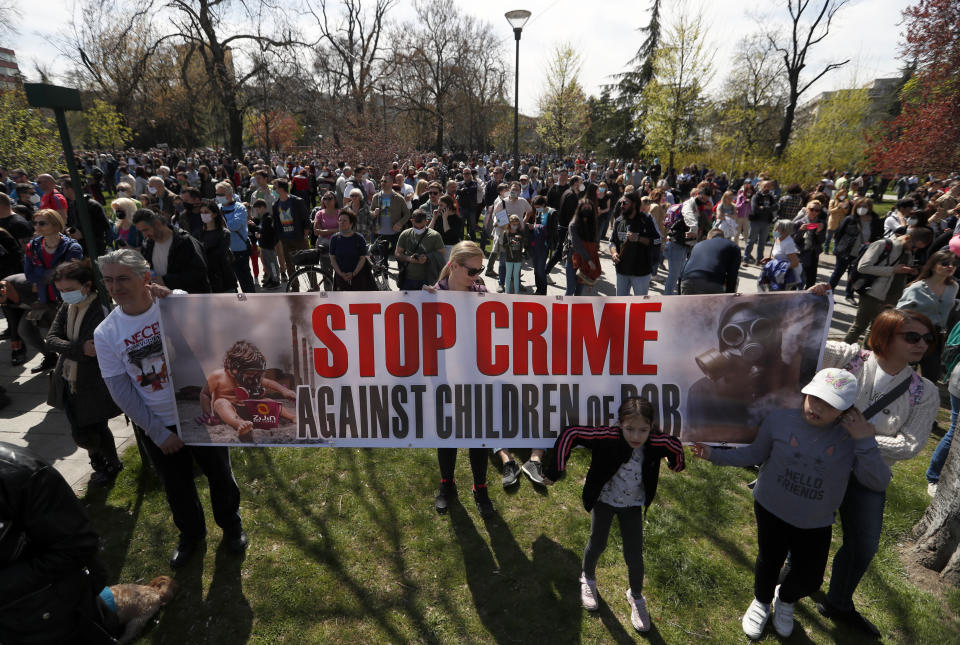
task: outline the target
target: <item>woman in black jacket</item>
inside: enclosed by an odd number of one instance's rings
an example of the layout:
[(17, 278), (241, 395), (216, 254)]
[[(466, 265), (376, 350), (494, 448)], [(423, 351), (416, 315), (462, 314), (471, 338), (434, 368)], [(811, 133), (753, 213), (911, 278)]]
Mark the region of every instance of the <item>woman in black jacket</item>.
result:
[(94, 329), (103, 321), (105, 314), (93, 285), (94, 276), (89, 259), (66, 261), (54, 269), (52, 280), (63, 299), (46, 339), (47, 348), (60, 355), (51, 382), (49, 404), (65, 409), (73, 439), (78, 446), (87, 450), (94, 473), (90, 480), (92, 484), (110, 485), (123, 467), (118, 456), (114, 438), (107, 421), (121, 413), (111, 397), (100, 372), (93, 340)]
[[(853, 213), (842, 220), (834, 236), (835, 242), (834, 252), (836, 259), (835, 269), (829, 280), (831, 289), (835, 289), (844, 275), (856, 259), (859, 253), (860, 249), (881, 238), (883, 234), (883, 222), (872, 209), (864, 215), (859, 215), (854, 207)], [(852, 300), (853, 294), (851, 282), (848, 277), (845, 294), (846, 300)]]
[(233, 266), (233, 258), (230, 248), (230, 233), (218, 204), (212, 200), (202, 200), (200, 208), (200, 213), (203, 224), (203, 235), (201, 241), (205, 250), (207, 273), (212, 293), (230, 293), (235, 291), (237, 282)]

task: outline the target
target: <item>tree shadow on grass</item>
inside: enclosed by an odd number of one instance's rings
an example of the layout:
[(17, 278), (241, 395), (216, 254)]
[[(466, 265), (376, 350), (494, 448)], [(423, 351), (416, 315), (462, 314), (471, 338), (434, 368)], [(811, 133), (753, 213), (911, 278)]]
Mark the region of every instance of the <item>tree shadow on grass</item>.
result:
[(580, 642), (582, 611), (580, 606), (577, 579), (580, 569), (579, 559), (574, 553), (542, 535), (534, 541), (532, 558), (528, 558), (519, 546), (502, 518), (497, 514), (483, 522), (492, 542), (489, 547), (461, 504), (453, 504), (449, 511), (450, 521), (462, 552), (466, 579), (479, 618), (496, 643), (537, 642), (549, 633), (551, 642)]
[[(369, 512), (390, 542), (394, 569), (403, 590), (400, 600), (382, 601), (383, 589), (368, 589), (363, 581), (350, 574), (337, 551), (323, 536), (329, 536), (331, 531), (325, 518), (303, 501), (303, 497), (278, 471), (269, 451), (252, 451), (248, 460), (250, 477), (269, 479), (272, 485), (267, 494), (268, 501), (275, 516), (285, 525), (287, 534), (282, 537), (295, 543), (307, 557), (327, 568), (336, 579), (338, 585), (357, 601), (359, 608), (355, 611), (345, 610), (340, 606), (318, 609), (311, 614), (313, 619), (354, 617), (359, 620), (372, 620), (383, 633), (384, 640), (403, 643), (407, 638), (391, 620), (387, 612), (397, 604), (411, 621), (420, 639), (427, 643), (440, 643), (441, 639), (427, 622), (416, 602), (416, 583), (407, 577), (408, 566), (402, 555), (403, 547), (398, 519), (394, 508), (389, 502), (391, 496), (379, 486), (379, 478), (366, 450), (367, 460), (362, 469), (356, 461), (356, 452), (343, 450), (338, 452), (338, 456), (349, 460), (348, 469), (359, 491), (365, 486), (375, 490), (376, 496), (363, 502), (377, 506)], [(456, 616), (455, 609), (447, 604), (449, 618)]]

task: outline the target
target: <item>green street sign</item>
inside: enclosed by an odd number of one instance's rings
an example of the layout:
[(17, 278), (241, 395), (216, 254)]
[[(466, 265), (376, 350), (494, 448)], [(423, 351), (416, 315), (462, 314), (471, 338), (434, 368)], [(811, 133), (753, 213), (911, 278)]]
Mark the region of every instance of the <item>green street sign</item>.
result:
[(29, 105), (33, 107), (77, 111), (82, 110), (80, 93), (77, 89), (39, 83), (24, 83), (24, 88)]

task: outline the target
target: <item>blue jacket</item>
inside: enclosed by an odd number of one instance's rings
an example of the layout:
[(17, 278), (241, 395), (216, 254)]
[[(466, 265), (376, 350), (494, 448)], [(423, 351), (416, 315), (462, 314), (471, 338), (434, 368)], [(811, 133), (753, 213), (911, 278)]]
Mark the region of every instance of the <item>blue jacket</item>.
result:
[(225, 219), (228, 228), (230, 232), (230, 250), (235, 253), (240, 252), (247, 252), (248, 228), (247, 220), (248, 216), (245, 206), (239, 202), (235, 201), (232, 203), (221, 206), (221, 212)]
[(34, 238), (29, 242), (24, 259), (24, 272), (28, 281), (38, 285), (38, 301), (45, 304), (56, 301), (59, 297), (59, 293), (51, 282), (49, 290), (43, 287), (48, 284), (48, 278), (53, 269), (60, 264), (67, 261), (81, 258), (83, 254), (82, 246), (75, 240), (61, 233), (60, 238), (60, 243), (55, 250), (49, 263), (45, 262), (43, 251), (43, 237), (39, 236)]

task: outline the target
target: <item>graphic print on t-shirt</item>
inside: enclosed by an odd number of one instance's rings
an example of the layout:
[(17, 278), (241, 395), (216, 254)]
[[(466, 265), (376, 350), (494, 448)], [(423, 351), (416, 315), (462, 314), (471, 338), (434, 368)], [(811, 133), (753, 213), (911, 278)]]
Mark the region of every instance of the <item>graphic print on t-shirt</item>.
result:
[(155, 323), (146, 327), (132, 336), (124, 340), (124, 348), (128, 362), (139, 370), (136, 380), (142, 388), (158, 391), (163, 389), (168, 380), (168, 372), (164, 357), (162, 341), (159, 332), (159, 323)]
[(282, 205), (279, 209), (279, 217), (284, 232), (294, 232), (294, 221), (291, 207), (283, 208)]

